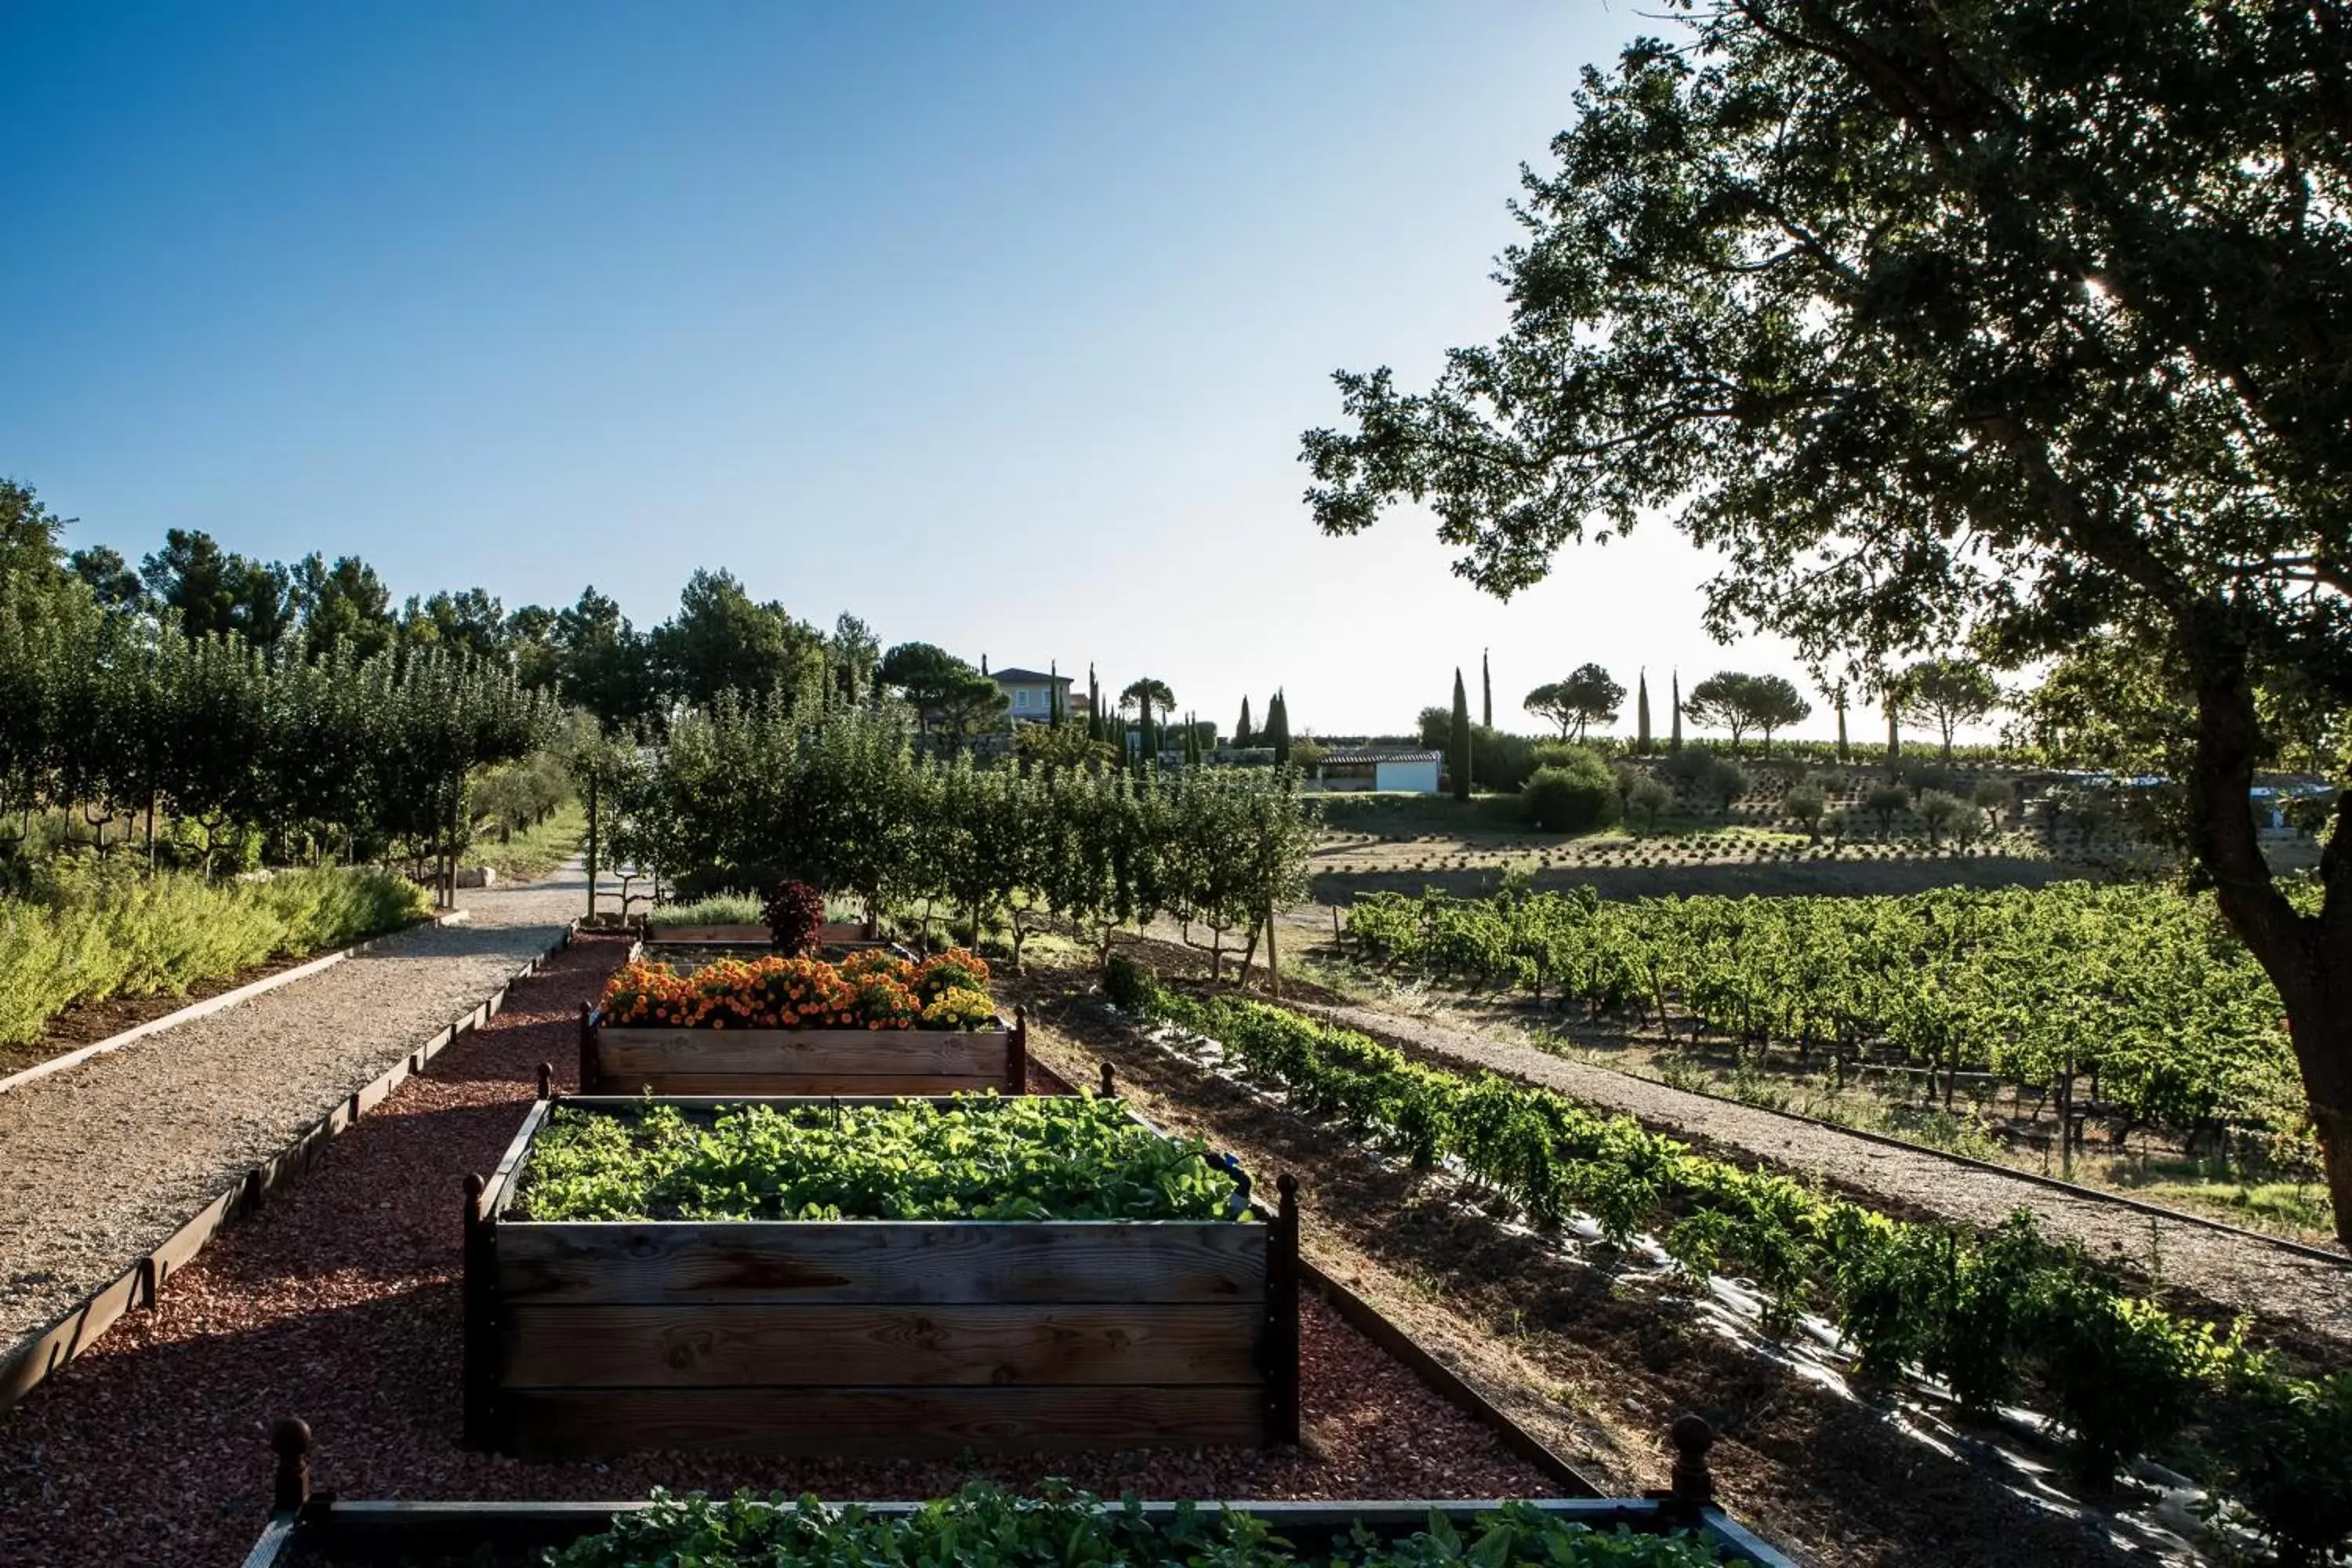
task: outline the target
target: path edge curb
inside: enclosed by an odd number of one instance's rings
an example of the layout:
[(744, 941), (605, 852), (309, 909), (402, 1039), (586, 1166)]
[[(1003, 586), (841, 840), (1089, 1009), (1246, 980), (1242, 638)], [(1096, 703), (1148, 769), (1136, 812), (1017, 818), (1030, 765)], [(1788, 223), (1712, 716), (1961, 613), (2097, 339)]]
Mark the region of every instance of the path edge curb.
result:
[(0, 1094), (7, 1093), (189, 1022), (196, 1020), (321, 972), (340, 963), (428, 926), (437, 929), (470, 921), (470, 910), (448, 910), (307, 961), (276, 973), (202, 1000), (110, 1037), (45, 1060), (0, 1079)]
[(154, 1304), (167, 1278), (194, 1258), (226, 1224), (257, 1206), (269, 1193), (288, 1185), (313, 1164), (326, 1145), (449, 1047), (498, 1015), (515, 983), (531, 975), (572, 944), (579, 921), (567, 921), (555, 942), (509, 974), (488, 997), (395, 1061), (388, 1069), (342, 1100), (274, 1154), (249, 1168), (172, 1234), (125, 1269), (0, 1360), (0, 1416), (4, 1416), (37, 1387), (89, 1349), (131, 1307)]

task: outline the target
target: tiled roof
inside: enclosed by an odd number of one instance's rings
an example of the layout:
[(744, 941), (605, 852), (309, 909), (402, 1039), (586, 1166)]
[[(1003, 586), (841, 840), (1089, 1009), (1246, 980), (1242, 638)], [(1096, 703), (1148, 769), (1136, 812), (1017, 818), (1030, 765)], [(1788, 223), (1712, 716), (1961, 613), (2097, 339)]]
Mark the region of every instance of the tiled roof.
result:
[(1071, 683), (1073, 678), (1055, 676), (1049, 673), (1017, 668), (1011, 668), (992, 671), (993, 678), (1001, 683), (1017, 684), (1044, 683), (1056, 680), (1065, 685)]
[(1443, 753), (1434, 750), (1414, 750), (1386, 748), (1332, 748), (1324, 751), (1318, 760), (1323, 763), (1412, 763), (1441, 762)]

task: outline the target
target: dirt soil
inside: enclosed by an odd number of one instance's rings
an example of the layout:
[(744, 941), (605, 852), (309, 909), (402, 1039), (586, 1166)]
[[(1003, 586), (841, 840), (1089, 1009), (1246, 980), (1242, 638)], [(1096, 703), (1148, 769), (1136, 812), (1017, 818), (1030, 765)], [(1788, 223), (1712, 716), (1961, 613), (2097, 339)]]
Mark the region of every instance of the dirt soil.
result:
[(1121, 1090), (1160, 1126), (1202, 1136), (1262, 1174), (1292, 1171), (1303, 1180), (1303, 1246), (1318, 1265), (1358, 1289), (1527, 1428), (1616, 1492), (1663, 1485), (1670, 1460), (1661, 1434), (1675, 1414), (1695, 1410), (1716, 1425), (1715, 1474), (1725, 1507), (1803, 1561), (1823, 1564), (2100, 1564), (2143, 1561), (2113, 1544), (2101, 1529), (2028, 1503), (1990, 1468), (1902, 1436), (1877, 1407), (1843, 1396), (1695, 1323), (1684, 1304), (1573, 1262), (1535, 1237), (1463, 1209), (1435, 1185), (1371, 1156), (1340, 1128), (1311, 1122), (1166, 1054), (1100, 1008), (1080, 971), (1032, 977), (1032, 1049), (1066, 1075), (1087, 1074), (1098, 1059), (1113, 1063)]
[(348, 1498), (593, 1500), (641, 1497), (653, 1488), (812, 1491), (841, 1500), (935, 1497), (976, 1474), (1026, 1486), (1055, 1474), (1108, 1496), (1308, 1498), (1543, 1496), (1559, 1489), (1310, 1298), (1302, 1309), (1304, 1444), (1289, 1450), (1194, 1449), (968, 1463), (770, 1459), (656, 1454), (593, 1463), (536, 1465), (459, 1451), (460, 1195), (463, 1174), (490, 1169), (521, 1121), (541, 1060), (569, 1078), (578, 1009), (625, 952), (625, 940), (583, 938), (540, 975), (517, 983), (499, 1018), (462, 1039), (329, 1148), (319, 1165), (172, 1278), (156, 1307), (130, 1313), (97, 1345), (0, 1420), (0, 1563), (60, 1568), (193, 1568), (235, 1563), (259, 1531), (268, 1508), (270, 1424), (297, 1414), (313, 1427), (313, 1484)]

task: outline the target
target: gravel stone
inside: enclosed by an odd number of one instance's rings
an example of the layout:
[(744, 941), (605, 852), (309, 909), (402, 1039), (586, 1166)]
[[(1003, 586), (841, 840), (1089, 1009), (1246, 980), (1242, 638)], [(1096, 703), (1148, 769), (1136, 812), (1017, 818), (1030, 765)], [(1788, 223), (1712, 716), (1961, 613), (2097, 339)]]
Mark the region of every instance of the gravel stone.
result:
[(572, 1464), (530, 1464), (459, 1450), (461, 1178), (491, 1167), (520, 1123), (542, 1059), (569, 1079), (576, 1010), (625, 955), (621, 940), (587, 936), (513, 992), (501, 1016), (456, 1045), (327, 1149), (317, 1168), (220, 1237), (166, 1285), (157, 1306), (128, 1313), (104, 1339), (0, 1420), (0, 1563), (66, 1568), (233, 1563), (259, 1531), (268, 1505), (270, 1423), (299, 1415), (314, 1429), (313, 1484), (348, 1498), (613, 1500), (645, 1496), (651, 1488), (810, 1491), (838, 1500), (937, 1497), (978, 1474), (1024, 1487), (1057, 1475), (1101, 1494), (1163, 1498), (1484, 1498), (1549, 1495), (1558, 1489), (1310, 1297), (1302, 1301), (1302, 1446), (1292, 1449), (1220, 1448), (993, 1458), (977, 1463), (651, 1454)]
[(2033, 1212), (2047, 1235), (2078, 1243), (2090, 1255), (2159, 1278), (2167, 1289), (2182, 1290), (2299, 1338), (2352, 1344), (2352, 1259), (2336, 1263), (2269, 1245), (2256, 1237), (2162, 1218), (1948, 1160), (1928, 1151), (1903, 1149), (1548, 1054), (1541, 1049), (1370, 1006), (1293, 1003), (1298, 1010), (1389, 1041), (1416, 1055), (1461, 1067), (1482, 1068), (1549, 1088), (1584, 1102), (1631, 1114), (1650, 1127), (1749, 1155), (1797, 1174), (1820, 1178), (1843, 1189), (1972, 1226), (1995, 1226), (2021, 1207)]
[(0, 1342), (13, 1351), (162, 1242), (213, 1197), (446, 1025), (477, 1006), (510, 974), (559, 940), (562, 924), (584, 905), (584, 881), (575, 876), (513, 889), (471, 889), (460, 895), (468, 922), (415, 930), (307, 978), (0, 1096), (0, 1157), (10, 1175), (0, 1190)]

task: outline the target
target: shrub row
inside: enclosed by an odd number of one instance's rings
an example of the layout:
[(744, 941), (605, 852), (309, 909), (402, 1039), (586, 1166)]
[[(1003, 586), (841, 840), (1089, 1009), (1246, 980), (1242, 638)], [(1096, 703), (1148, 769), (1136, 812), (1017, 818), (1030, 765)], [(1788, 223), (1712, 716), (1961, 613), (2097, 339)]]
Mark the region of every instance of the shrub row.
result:
[(370, 869), (323, 868), (284, 872), (259, 882), (217, 882), (190, 872), (142, 876), (128, 864), (105, 864), (85, 856), (61, 858), (43, 868), (30, 898), (0, 898), (0, 1044), (37, 1039), (48, 1020), (68, 1006), (121, 997), (181, 996), (195, 984), (219, 980), (273, 958), (334, 948), (402, 926), (425, 913), (425, 895), (413, 883)]
[(1424, 1170), (1444, 1160), (1545, 1226), (1581, 1211), (1617, 1246), (1646, 1231), (1690, 1274), (1742, 1271), (1768, 1294), (1775, 1327), (1813, 1310), (1837, 1321), (1867, 1376), (1886, 1377), (1911, 1367), (1944, 1383), (1965, 1405), (1981, 1411), (2021, 1395), (2044, 1400), (2065, 1435), (2069, 1468), (2092, 1485), (2108, 1481), (2127, 1458), (2167, 1445), (2201, 1415), (2214, 1483), (2247, 1511), (2255, 1529), (2287, 1549), (2327, 1550), (2352, 1535), (2352, 1456), (2337, 1441), (2352, 1422), (2352, 1373), (2312, 1383), (2286, 1374), (2272, 1356), (2128, 1294), (2075, 1248), (2053, 1246), (2023, 1210), (1990, 1234), (1893, 1219), (1766, 1171), (1747, 1171), (1545, 1089), (1425, 1068), (1370, 1038), (1257, 1002), (1181, 997), (1120, 960), (1106, 985), (1122, 1009), (1214, 1037), (1305, 1112), (1345, 1118)]

